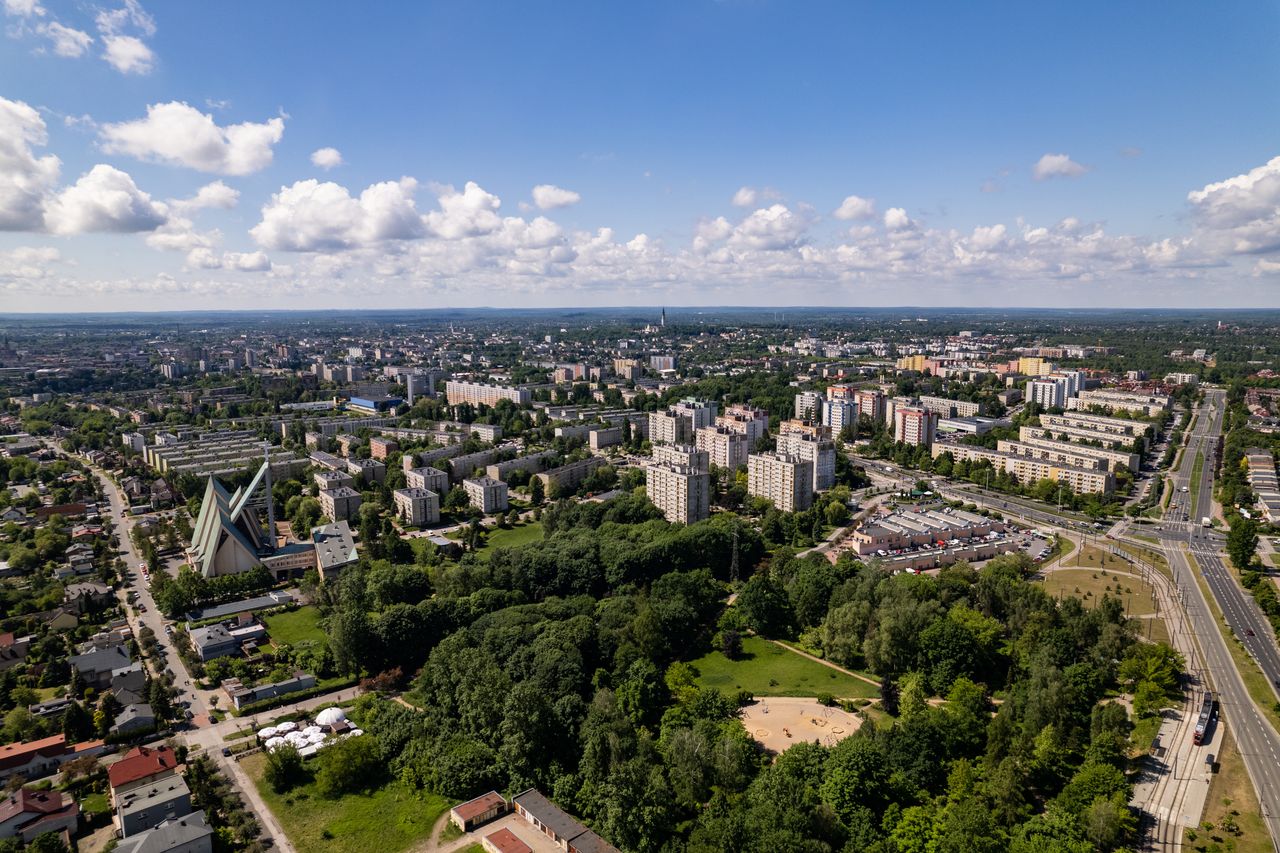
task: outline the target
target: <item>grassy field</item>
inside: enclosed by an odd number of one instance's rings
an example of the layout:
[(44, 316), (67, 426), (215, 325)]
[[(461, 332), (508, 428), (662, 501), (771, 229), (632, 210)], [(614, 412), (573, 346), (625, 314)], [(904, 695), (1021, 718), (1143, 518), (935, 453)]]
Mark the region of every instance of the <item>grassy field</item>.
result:
[(497, 528), (493, 529), (487, 534), (485, 546), (477, 551), (477, 555), (483, 558), (492, 549), (498, 547), (513, 547), (539, 541), (543, 538), (543, 528), (539, 522), (530, 522), (509, 529)]
[[(1087, 607), (1097, 606), (1104, 594), (1120, 599), (1125, 605), (1127, 613), (1132, 616), (1142, 616), (1154, 613), (1153, 592), (1149, 585), (1134, 575), (1120, 574), (1102, 569), (1077, 569), (1059, 568), (1048, 574), (1044, 582), (1046, 592), (1055, 597), (1072, 596), (1082, 599)], [(1127, 568), (1127, 564), (1120, 563)]]
[(84, 797), (79, 801), (82, 811), (89, 815), (104, 814), (109, 813), (111, 810), (108, 799), (106, 794), (94, 792)]
[(1172, 580), (1172, 574), (1165, 556), (1157, 550), (1134, 545), (1122, 542), (1118, 543), (1120, 548), (1136, 558), (1153, 566), (1161, 573)]
[(320, 643), (326, 642), (326, 635), (319, 625), (320, 613), (314, 606), (306, 606), (296, 610), (277, 613), (266, 617), (265, 621), (269, 635), (275, 643), (294, 645), (308, 640)]
[(815, 697), (822, 693), (829, 693), (841, 698), (878, 697), (878, 689), (873, 685), (801, 656), (759, 637), (744, 637), (743, 642), (743, 657), (738, 660), (730, 660), (717, 650), (690, 663), (699, 673), (697, 681), (701, 688), (717, 688), (724, 693), (733, 694), (740, 690), (746, 690), (756, 696), (782, 696)]
[(1280, 714), (1276, 710), (1280, 704), (1276, 700), (1272, 687), (1254, 659), (1247, 653), (1241, 642), (1228, 627), (1217, 603), (1203, 578), (1201, 569), (1194, 556), (1187, 551), (1186, 557), (1202, 593), (1207, 602), (1243, 682), (1253, 702), (1260, 712), (1269, 719), (1274, 726), (1280, 729)]
[(1204, 464), (1204, 454), (1198, 450), (1193, 465), (1189, 481), (1190, 497), (1190, 510), (1189, 514), (1192, 519), (1198, 518), (1198, 508), (1199, 486)]
[(1093, 544), (1086, 544), (1068, 559), (1062, 565), (1085, 568), (1104, 568), (1125, 571), (1129, 570), (1129, 564), (1123, 559)]
[(304, 785), (285, 794), (277, 794), (261, 780), (265, 757), (259, 754), (244, 759), (241, 764), (297, 849), (330, 853), (362, 853), (373, 849), (382, 853), (394, 853), (411, 848), (428, 836), (436, 820), (451, 806), (442, 797), (418, 793), (398, 782), (389, 783), (370, 794), (349, 794), (333, 801), (317, 795), (313, 784)]
[[(1272, 853), (1273, 848), (1267, 828), (1262, 818), (1259, 803), (1233, 738), (1228, 729), (1218, 759), (1219, 770), (1212, 780), (1200, 828), (1188, 830), (1184, 836), (1184, 847), (1196, 851), (1208, 851), (1214, 849), (1229, 849), (1239, 853)], [(1203, 829), (1205, 823), (1212, 825), (1212, 830)], [(1231, 830), (1232, 823), (1239, 833)], [(1232, 847), (1223, 847), (1228, 842)]]

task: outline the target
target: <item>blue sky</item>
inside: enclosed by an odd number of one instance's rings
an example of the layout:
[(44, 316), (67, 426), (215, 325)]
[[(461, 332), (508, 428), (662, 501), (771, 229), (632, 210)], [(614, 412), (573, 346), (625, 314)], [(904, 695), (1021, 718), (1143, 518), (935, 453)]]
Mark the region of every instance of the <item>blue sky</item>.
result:
[[(198, 4), (3, 0), (0, 52), (0, 300), (7, 311), (211, 307), (679, 304), (1280, 305), (1280, 7), (1273, 3), (1066, 4), (733, 2), (610, 3)], [(341, 164), (311, 157), (325, 147), (340, 151)]]

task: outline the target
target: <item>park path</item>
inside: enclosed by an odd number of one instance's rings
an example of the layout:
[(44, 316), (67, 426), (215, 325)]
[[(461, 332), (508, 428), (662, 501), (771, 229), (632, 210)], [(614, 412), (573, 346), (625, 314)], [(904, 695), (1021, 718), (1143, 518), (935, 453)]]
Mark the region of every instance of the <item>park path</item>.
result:
[(881, 689), (881, 683), (863, 674), (847, 669), (778, 640), (770, 640), (768, 641), (795, 654), (833, 669), (844, 674), (872, 685)]

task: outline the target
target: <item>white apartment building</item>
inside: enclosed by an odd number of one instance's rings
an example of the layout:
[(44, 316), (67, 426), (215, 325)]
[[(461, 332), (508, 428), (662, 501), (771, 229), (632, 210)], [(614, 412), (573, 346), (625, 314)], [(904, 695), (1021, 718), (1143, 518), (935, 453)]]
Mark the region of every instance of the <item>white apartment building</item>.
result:
[(813, 478), (812, 463), (799, 458), (775, 452), (753, 454), (748, 457), (748, 492), (752, 495), (770, 500), (779, 511), (789, 512), (803, 511), (811, 506), (813, 499)]
[(417, 488), (432, 491), (440, 495), (449, 492), (449, 477), (447, 473), (433, 467), (420, 467), (411, 469), (405, 472), (406, 485), (410, 488)]
[(462, 484), (472, 505), (486, 515), (498, 512), (505, 512), (508, 508), (508, 485), (504, 482), (487, 477), (465, 479)]
[(1151, 427), (1149, 423), (1127, 419), (1075, 412), (1067, 412), (1060, 415), (1043, 414), (1039, 416), (1042, 426), (1053, 428), (1066, 427), (1091, 430), (1101, 433), (1137, 437), (1143, 436)]
[(662, 412), (653, 412), (649, 414), (649, 440), (655, 446), (663, 444), (690, 444), (693, 440), (692, 419), (685, 414), (678, 412), (674, 407)]
[[(1070, 458), (1074, 460), (1066, 463), (1075, 467), (1088, 468), (1098, 467), (1113, 471), (1122, 465), (1132, 471), (1137, 471), (1140, 466), (1140, 458), (1138, 454), (1120, 450), (1114, 450), (1046, 439), (1030, 438), (1014, 442), (1003, 440), (998, 442), (997, 449), (1006, 450), (1023, 455), (1044, 459)], [(1082, 460), (1089, 460), (1092, 464), (1087, 464)]]
[(707, 518), (709, 514), (711, 484), (709, 474), (706, 470), (672, 463), (654, 463), (646, 467), (646, 492), (649, 498), (663, 513), (669, 522), (689, 524)]
[(1068, 403), (1068, 408), (1087, 411), (1091, 406), (1098, 406), (1113, 411), (1118, 409), (1140, 413), (1149, 417), (1155, 416), (1168, 409), (1171, 404), (1170, 398), (1164, 395), (1129, 392), (1113, 389), (1083, 390), (1078, 397)]
[(698, 450), (704, 451), (708, 454), (710, 463), (722, 468), (734, 469), (745, 466), (752, 446), (745, 433), (734, 431), (726, 427), (708, 426), (695, 431), (695, 444)]
[(1067, 399), (1067, 381), (1061, 378), (1048, 377), (1039, 379), (1028, 380), (1025, 387), (1027, 401), (1046, 409), (1051, 407), (1065, 408)]
[(931, 452), (935, 459), (945, 453), (951, 453), (955, 461), (966, 460), (971, 462), (981, 459), (989, 461), (996, 470), (1003, 470), (1015, 476), (1020, 483), (1033, 484), (1043, 479), (1068, 484), (1077, 494), (1098, 493), (1110, 493), (1114, 488), (1114, 476), (1110, 471), (1074, 468), (1049, 461), (973, 446), (950, 444), (936, 444)]
[(440, 502), (438, 493), (427, 489), (410, 487), (393, 491), (393, 496), (397, 514), (406, 525), (421, 526), (438, 523), (440, 519)]
[(894, 433), (895, 441), (917, 446), (922, 445), (928, 447), (933, 445), (938, 419), (937, 413), (919, 407), (899, 406), (894, 408)]
[(684, 466), (700, 470), (707, 470), (710, 462), (710, 456), (708, 452), (690, 444), (676, 444), (674, 445), (654, 445), (652, 452), (653, 462), (659, 464), (672, 464)]
[(823, 491), (835, 485), (835, 445), (832, 439), (824, 435), (792, 431), (784, 431), (779, 434), (777, 445), (777, 451), (782, 454), (799, 458), (809, 463), (812, 467), (812, 488), (814, 492)]
[(685, 398), (676, 403), (673, 408), (676, 413), (689, 419), (692, 431), (714, 425), (718, 410), (718, 404), (711, 401), (704, 401), (693, 398)]
[(448, 403), (452, 405), (463, 403), (492, 406), (503, 400), (508, 400), (519, 405), (528, 405), (531, 401), (531, 394), (528, 389), (453, 380), (446, 382), (446, 392)]
[(826, 401), (824, 408), (824, 414), (823, 423), (831, 428), (832, 433), (838, 436), (846, 427), (856, 427), (859, 414), (858, 404), (851, 399), (836, 398)]
[(823, 397), (819, 391), (803, 391), (795, 395), (794, 415), (795, 419), (821, 421)]

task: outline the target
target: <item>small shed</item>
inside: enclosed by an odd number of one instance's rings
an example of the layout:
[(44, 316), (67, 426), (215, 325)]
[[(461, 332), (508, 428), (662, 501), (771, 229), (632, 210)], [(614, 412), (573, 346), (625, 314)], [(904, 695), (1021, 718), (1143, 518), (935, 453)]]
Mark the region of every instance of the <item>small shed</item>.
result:
[(509, 809), (509, 805), (504, 797), (495, 791), (491, 791), (481, 796), (454, 807), (450, 813), (450, 821), (463, 832), (467, 832), (477, 827), (506, 814)]

